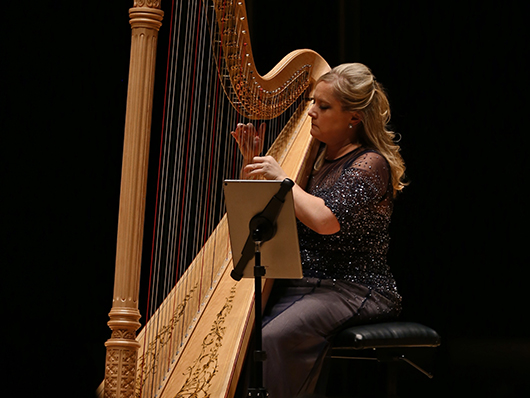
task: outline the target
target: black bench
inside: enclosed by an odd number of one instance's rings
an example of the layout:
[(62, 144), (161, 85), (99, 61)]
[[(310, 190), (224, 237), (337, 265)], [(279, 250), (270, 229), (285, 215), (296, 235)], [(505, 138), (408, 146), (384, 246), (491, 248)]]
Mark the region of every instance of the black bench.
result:
[(324, 392), (329, 377), (330, 360), (337, 359), (352, 359), (373, 360), (385, 363), (387, 368), (387, 380), (386, 397), (397, 397), (397, 364), (404, 361), (431, 379), (434, 376), (430, 373), (412, 360), (409, 355), (418, 351), (431, 350), (440, 345), (441, 341), (440, 337), (436, 331), (419, 323), (407, 322), (386, 322), (348, 327), (337, 334), (333, 340), (331, 348), (325, 361), (322, 374), (317, 388), (317, 392)]

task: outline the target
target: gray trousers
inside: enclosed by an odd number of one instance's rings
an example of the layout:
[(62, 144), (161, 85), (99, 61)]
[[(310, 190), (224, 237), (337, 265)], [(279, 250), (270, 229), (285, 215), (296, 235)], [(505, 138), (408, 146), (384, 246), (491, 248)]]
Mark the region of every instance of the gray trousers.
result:
[(399, 306), (375, 291), (363, 286), (347, 282), (309, 278), (295, 281), (277, 281), (266, 312), (263, 319), (263, 349), (268, 356), (264, 364), (264, 386), (268, 390), (270, 398), (289, 398), (312, 393), (318, 380), (323, 360), (329, 347), (332, 336), (345, 325), (366, 323), (378, 320), (396, 318), (399, 314)]

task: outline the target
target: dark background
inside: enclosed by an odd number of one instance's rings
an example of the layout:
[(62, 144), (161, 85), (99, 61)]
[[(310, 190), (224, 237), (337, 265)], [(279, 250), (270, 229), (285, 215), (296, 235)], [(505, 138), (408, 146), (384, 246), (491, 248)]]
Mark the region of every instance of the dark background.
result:
[[(521, 397), (529, 394), (530, 338), (527, 328), (528, 222), (526, 149), (529, 144), (527, 122), (527, 81), (528, 23), (516, 2), (360, 1), (248, 1), (256, 62), (263, 75), (291, 50), (312, 47), (332, 65), (344, 62), (365, 62), (387, 89), (393, 110), (392, 127), (402, 135), (401, 145), (411, 183), (396, 202), (389, 259), (405, 301), (403, 318), (428, 324), (441, 334), (443, 343), (437, 354), (433, 381), (418, 374), (404, 379), (403, 396), (464, 396)], [(15, 396), (32, 396), (41, 392), (66, 397), (90, 396), (104, 376), (104, 343), (111, 335), (106, 323), (111, 304), (130, 40), (128, 10), (133, 1), (121, 0), (98, 4), (66, 1), (22, 2), (3, 6), (0, 95), (2, 195), (2, 326), (3, 388)], [(162, 87), (168, 15), (160, 32), (157, 91)], [(160, 96), (155, 99), (154, 129), (161, 117)], [(169, 1), (161, 2), (167, 14)]]

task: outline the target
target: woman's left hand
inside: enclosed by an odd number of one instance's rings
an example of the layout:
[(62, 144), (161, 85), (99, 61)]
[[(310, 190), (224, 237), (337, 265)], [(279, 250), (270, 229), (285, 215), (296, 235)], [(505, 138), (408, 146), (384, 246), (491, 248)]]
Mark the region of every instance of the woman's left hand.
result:
[(283, 180), (288, 177), (287, 175), (280, 166), (277, 162), (272, 156), (257, 157), (258, 156), (253, 158), (251, 163), (247, 164), (243, 169), (244, 174), (249, 177), (261, 176), (268, 180)]

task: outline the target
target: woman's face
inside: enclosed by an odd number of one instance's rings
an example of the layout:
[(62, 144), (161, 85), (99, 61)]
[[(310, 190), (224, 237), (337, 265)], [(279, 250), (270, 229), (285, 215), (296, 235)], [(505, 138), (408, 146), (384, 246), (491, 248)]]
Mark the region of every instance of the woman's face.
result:
[(319, 82), (315, 89), (313, 98), (314, 102), (309, 111), (308, 114), (312, 119), (311, 135), (315, 138), (324, 143), (331, 146), (354, 142), (355, 129), (349, 128), (350, 124), (356, 125), (359, 121), (354, 117), (354, 113), (350, 111), (343, 111), (339, 100), (334, 96), (332, 85), (327, 82)]

